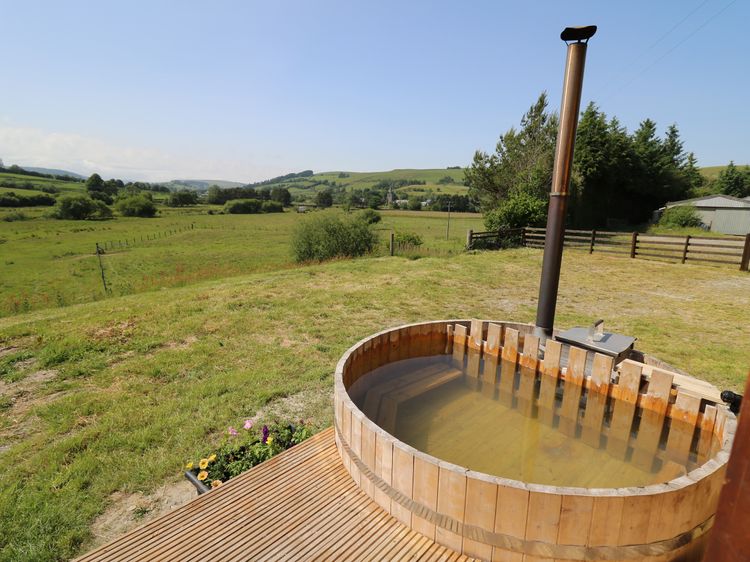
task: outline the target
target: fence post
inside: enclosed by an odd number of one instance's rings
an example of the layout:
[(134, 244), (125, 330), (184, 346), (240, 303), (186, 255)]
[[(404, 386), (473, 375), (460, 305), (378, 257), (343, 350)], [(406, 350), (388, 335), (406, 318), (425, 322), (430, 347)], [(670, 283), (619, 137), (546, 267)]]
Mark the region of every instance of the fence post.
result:
[(100, 247), (98, 243), (96, 243), (96, 253), (98, 258), (98, 262), (100, 269), (101, 277), (105, 294), (105, 296), (108, 292), (104, 270), (102, 262), (101, 255), (103, 252)]
[(472, 241), (473, 235), (473, 230), (469, 229), (467, 233), (467, 237), (466, 248), (467, 250), (471, 249), (473, 240)]
[(390, 236), (390, 256), (394, 256), (395, 250), (395, 233), (391, 231)]
[(745, 242), (742, 256), (740, 266), (740, 271), (748, 271), (750, 264), (750, 232), (745, 237)]
[(685, 241), (683, 250), (682, 261), (681, 263), (683, 264), (686, 262), (687, 258), (688, 250), (691, 237), (690, 235), (687, 235)]
[(638, 235), (637, 231), (632, 233), (631, 242), (631, 248), (630, 257), (635, 259), (636, 255), (636, 250)]
[(595, 241), (596, 237), (596, 230), (592, 230), (591, 234), (590, 243), (589, 253), (592, 254), (594, 250)]
[(522, 247), (526, 247), (526, 227), (523, 227), (521, 230), (521, 245)]

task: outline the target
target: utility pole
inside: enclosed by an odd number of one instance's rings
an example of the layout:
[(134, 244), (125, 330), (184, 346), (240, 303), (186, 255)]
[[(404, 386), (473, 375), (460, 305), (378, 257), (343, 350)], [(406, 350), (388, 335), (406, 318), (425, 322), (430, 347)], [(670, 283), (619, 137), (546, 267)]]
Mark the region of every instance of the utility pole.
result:
[(450, 221), (451, 203), (450, 199), (449, 198), (448, 205), (448, 214), (447, 223), (446, 236), (446, 240), (450, 239), (449, 238)]
[(96, 252), (100, 269), (101, 277), (105, 294), (108, 294), (108, 288), (106, 282), (104, 270), (102, 261), (101, 254), (104, 253), (97, 241), (96, 246)]

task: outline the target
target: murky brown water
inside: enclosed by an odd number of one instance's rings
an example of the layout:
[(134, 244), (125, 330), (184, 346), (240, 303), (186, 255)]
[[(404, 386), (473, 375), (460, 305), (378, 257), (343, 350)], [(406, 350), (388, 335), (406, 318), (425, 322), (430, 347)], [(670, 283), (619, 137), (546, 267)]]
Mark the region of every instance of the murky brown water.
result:
[(566, 436), (555, 427), (540, 422), (534, 414), (528, 416), (498, 400), (498, 391), (477, 384), (475, 379), (453, 365), (448, 355), (394, 362), (363, 377), (351, 391), (353, 397), (362, 411), (382, 427), (407, 444), (441, 459), (478, 471), (521, 481), (548, 485), (597, 488), (643, 486), (669, 480), (694, 468), (695, 462), (667, 462), (664, 452), (657, 452), (650, 470), (644, 470), (625, 459), (613, 457), (605, 447), (595, 448), (585, 443), (579, 438)]

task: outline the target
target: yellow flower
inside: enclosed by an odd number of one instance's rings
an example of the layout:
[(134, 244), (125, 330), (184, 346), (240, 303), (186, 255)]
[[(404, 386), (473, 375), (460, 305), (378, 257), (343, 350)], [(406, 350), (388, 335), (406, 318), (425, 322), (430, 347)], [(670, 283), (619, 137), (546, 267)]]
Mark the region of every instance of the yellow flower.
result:
[(199, 467), (201, 470), (205, 470), (207, 468), (209, 461), (208, 459), (204, 458), (199, 461)]
[(217, 488), (222, 485), (222, 482), (219, 480), (213, 480), (211, 483), (211, 488)]
[(269, 436), (267, 439), (266, 444), (270, 446), (272, 444), (273, 440), (273, 436)]
[(211, 462), (212, 462), (216, 459), (217, 455), (216, 454), (212, 454), (208, 457), (208, 461)]
[(191, 470), (193, 467), (194, 466), (192, 461), (189, 461), (185, 466), (185, 467), (187, 470)]
[(198, 473), (198, 480), (202, 481), (206, 479), (208, 477), (208, 473), (204, 470)]

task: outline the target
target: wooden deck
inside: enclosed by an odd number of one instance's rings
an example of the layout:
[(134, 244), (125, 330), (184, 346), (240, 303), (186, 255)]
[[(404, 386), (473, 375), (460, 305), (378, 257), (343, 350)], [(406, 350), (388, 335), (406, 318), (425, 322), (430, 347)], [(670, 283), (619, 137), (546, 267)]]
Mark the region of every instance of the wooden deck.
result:
[(330, 428), (210, 492), (196, 498), (185, 505), (79, 558), (83, 561), (252, 560), (376, 560), (464, 561), (469, 559), (434, 542), (401, 524), (368, 498), (356, 485), (341, 463), (334, 442), (334, 429)]

